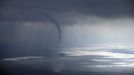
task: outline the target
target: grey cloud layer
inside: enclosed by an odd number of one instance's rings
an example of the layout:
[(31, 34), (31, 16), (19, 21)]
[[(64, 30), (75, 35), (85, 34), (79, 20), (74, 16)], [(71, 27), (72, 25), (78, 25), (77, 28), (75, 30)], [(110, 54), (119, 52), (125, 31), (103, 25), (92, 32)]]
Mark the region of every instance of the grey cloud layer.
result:
[[(128, 0), (85, 0), (37, 0), (28, 1), (30, 0), (5, 0), (7, 1), (3, 1), (3, 6), (1, 6), (0, 15), (0, 27), (1, 31), (0, 33), (2, 41), (1, 43), (2, 45), (1, 47), (2, 49), (4, 44), (4, 49), (1, 50), (4, 50), (6, 46), (7, 47), (11, 46), (12, 49), (18, 49), (13, 46), (14, 45), (22, 45), (22, 41), (24, 42), (23, 45), (25, 44), (25, 45), (29, 46), (29, 44), (37, 43), (34, 46), (40, 49), (39, 47), (43, 47), (41, 49), (48, 47), (48, 43), (55, 43), (52, 45), (56, 45), (56, 43), (50, 40), (55, 39), (57, 33), (53, 27), (52, 27), (51, 31), (45, 31), (42, 29), (39, 28), (44, 28), (46, 27), (39, 24), (42, 23), (46, 24), (50, 26), (51, 22), (47, 18), (45, 15), (45, 12), (49, 13), (55, 19), (56, 19), (61, 26), (68, 25), (77, 25), (79, 22), (79, 25), (83, 25), (86, 23), (87, 25), (91, 25), (96, 26), (94, 25), (99, 24), (107, 21), (106, 19), (115, 17), (113, 18), (126, 17), (130, 17), (132, 16), (131, 11), (133, 10), (132, 7), (129, 6), (128, 1)], [(71, 42), (69, 41), (69, 43), (65, 45), (65, 46), (69, 44), (75, 42), (77, 43), (77, 37), (79, 41), (79, 39), (76, 35), (75, 37), (76, 40), (68, 38), (69, 37), (72, 35), (64, 34), (65, 40), (65, 41), (71, 40)], [(30, 24), (28, 28), (27, 26), (30, 22), (33, 26), (34, 22), (39, 23), (38, 28), (34, 30), (34, 26), (30, 28)], [(34, 36), (35, 41), (32, 41), (31, 35), (35, 32), (32, 31), (34, 31), (38, 32)], [(93, 39), (95, 35), (92, 37), (86, 38), (92, 38), (88, 41), (93, 41), (97, 39)], [(50, 33), (55, 34), (49, 37), (44, 37), (47, 35), (49, 35), (52, 34)], [(40, 40), (46, 40), (49, 39), (49, 41), (45, 42)], [(78, 31), (78, 33), (76, 31), (76, 34), (80, 35), (78, 34), (82, 31)], [(77, 26), (76, 28), (72, 29), (73, 31), (74, 29), (78, 30)], [(74, 31), (70, 32), (68, 33), (73, 33)], [(88, 28), (84, 30), (89, 30)], [(67, 30), (67, 34), (68, 32), (70, 30)], [(108, 24), (110, 23), (106, 23), (106, 25)], [(102, 30), (106, 30), (104, 29), (106, 28), (102, 29)], [(13, 52), (11, 51), (13, 50), (9, 50), (9, 51)], [(23, 26), (19, 26), (22, 25), (23, 23)], [(99, 33), (101, 30), (101, 28), (99, 32), (98, 30)], [(82, 39), (81, 36), (80, 39)], [(105, 18), (104, 20), (102, 19)], [(115, 25), (110, 25), (113, 26)], [(17, 38), (20, 37), (22, 38)], [(26, 32), (26, 36), (25, 34)]]
[[(8, 1), (9, 0), (5, 1), (5, 5), (1, 8), (1, 16), (2, 16), (1, 20), (14, 20), (12, 19), (19, 20), (28, 20), (26, 19), (34, 20), (34, 19), (38, 20), (38, 21), (43, 19), (44, 17), (42, 15), (44, 11), (50, 13), (57, 15), (56, 19), (57, 17), (59, 20), (58, 16), (62, 16), (67, 15), (69, 14), (59, 15), (55, 13), (64, 13), (68, 12), (73, 11), (77, 14), (78, 13), (85, 15), (93, 15), (103, 17), (112, 17), (127, 16), (131, 16), (130, 12), (131, 14), (132, 8), (128, 6), (130, 5), (127, 3), (130, 1), (122, 0), (104, 0), (100, 0), (102, 1), (96, 0), (55, 0), (37, 0), (39, 1), (34, 0), (30, 1), (24, 0), (23, 1), (19, 0), (12, 0)], [(65, 17), (61, 19), (68, 18), (70, 19), (71, 15), (70, 17)]]

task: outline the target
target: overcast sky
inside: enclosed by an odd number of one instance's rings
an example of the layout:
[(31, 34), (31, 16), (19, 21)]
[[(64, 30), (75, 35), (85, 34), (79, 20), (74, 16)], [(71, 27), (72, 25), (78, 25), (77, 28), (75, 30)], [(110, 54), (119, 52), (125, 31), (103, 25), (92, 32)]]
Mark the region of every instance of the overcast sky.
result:
[[(25, 0), (3, 0), (2, 2), (1, 0), (0, 17), (0, 38), (1, 48), (4, 48), (8, 46), (9, 50), (11, 48), (20, 50), (45, 49), (63, 47), (61, 48), (67, 47), (80, 46), (92, 44), (107, 43), (133, 43), (133, 39), (134, 35), (133, 32), (134, 25), (133, 27), (134, 22), (133, 15), (133, 1), (129, 0), (76, 0), (31, 0), (33, 1)], [(60, 25), (61, 29), (61, 36), (62, 38), (59, 44), (57, 41), (59, 33), (57, 30), (55, 22), (50, 18), (47, 17), (48, 14)]]

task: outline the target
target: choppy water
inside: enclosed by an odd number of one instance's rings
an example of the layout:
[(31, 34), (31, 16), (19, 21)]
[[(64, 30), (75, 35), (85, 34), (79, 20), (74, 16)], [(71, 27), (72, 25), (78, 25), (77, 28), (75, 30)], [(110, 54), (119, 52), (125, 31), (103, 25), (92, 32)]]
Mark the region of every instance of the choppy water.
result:
[(5, 58), (1, 60), (0, 61), (2, 68), (6, 74), (9, 75), (15, 74), (17, 75), (18, 73), (24, 75), (45, 75), (43, 74), (52, 75), (60, 74), (62, 75), (66, 74), (69, 75), (74, 74), (72, 75), (79, 73), (77, 74), (84, 75), (82, 74), (93, 75), (107, 75), (105, 74), (114, 75), (133, 75), (134, 65), (134, 52), (133, 48), (127, 49), (129, 48), (115, 48), (97, 47), (84, 47), (80, 48), (70, 48), (62, 50), (57, 53), (57, 55), (49, 57), (41, 56), (31, 56), (17, 57)]

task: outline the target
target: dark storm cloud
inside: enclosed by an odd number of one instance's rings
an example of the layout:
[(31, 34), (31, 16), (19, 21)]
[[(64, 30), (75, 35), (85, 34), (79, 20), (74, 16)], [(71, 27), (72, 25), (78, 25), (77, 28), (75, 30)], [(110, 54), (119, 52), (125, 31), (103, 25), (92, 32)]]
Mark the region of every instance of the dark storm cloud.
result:
[[(130, 1), (124, 0), (92, 0), (37, 0), (39, 1), (35, 0), (30, 1), (24, 0), (11, 0), (9, 1), (7, 0), (5, 4), (1, 9), (1, 20), (27, 20), (27, 19), (31, 20), (35, 20), (35, 18), (39, 21), (44, 19), (43, 12), (47, 12), (56, 15), (56, 18), (62, 21), (71, 19), (73, 15), (65, 17), (64, 15), (68, 15), (68, 13), (66, 12), (74, 11), (76, 15), (78, 13), (84, 15), (91, 15), (103, 17), (112, 17), (127, 16), (131, 16), (130, 12), (134, 9), (130, 7), (129, 2)], [(65, 18), (63, 18), (59, 17), (62, 16)], [(61, 14), (56, 14), (56, 13), (60, 13)], [(65, 20), (62, 20), (63, 19)]]
[[(3, 0), (0, 10), (0, 21), (1, 25), (0, 26), (2, 28), (1, 32), (2, 31), (0, 35), (5, 39), (5, 36), (8, 35), (6, 40), (8, 44), (10, 40), (11, 41), (13, 46), (13, 44), (19, 44), (14, 40), (16, 40), (18, 41), (16, 36), (17, 36), (21, 37), (23, 34), (24, 36), (22, 38), (26, 38), (31, 41), (26, 42), (23, 44), (28, 45), (29, 43), (27, 42), (35, 43), (43, 46), (44, 45), (48, 44), (48, 42), (46, 43), (42, 43), (41, 40), (47, 39), (49, 38), (45, 38), (44, 35), (45, 34), (41, 34), (39, 29), (32, 30), (32, 26), (34, 27), (33, 23), (34, 24), (36, 22), (48, 22), (48, 19), (45, 13), (49, 13), (54, 19), (58, 22), (53, 21), (57, 25), (57, 22), (61, 25), (61, 26), (66, 25), (72, 25), (76, 23), (76, 19), (83, 19), (86, 17), (94, 16), (101, 17), (108, 17), (106, 18), (113, 17), (131, 16), (130, 12), (131, 12), (132, 9), (131, 6), (129, 6), (128, 0), (88, 0), (37, 0), (31, 0), (33, 1), (27, 0), (5, 0), (4, 2)], [(32, 24), (31, 29), (31, 31), (26, 32), (27, 27), (23, 27), (26, 23), (26, 26), (29, 22)], [(36, 41), (40, 41), (38, 43), (36, 42), (31, 42), (32, 40), (31, 36), (33, 36), (33, 34)], [(40, 29), (41, 28), (45, 28), (45, 26), (38, 25)], [(22, 26), (21, 27), (19, 23), (23, 23), (24, 25)], [(36, 36), (39, 35), (40, 37), (44, 37), (42, 38), (39, 38)], [(34, 33), (35, 31), (37, 35), (34, 35)], [(3, 29), (3, 26), (5, 26), (5, 29)], [(19, 34), (18, 31), (19, 29), (20, 31), (20, 33)], [(56, 34), (58, 32), (53, 32)], [(3, 33), (7, 33), (5, 34), (3, 36)], [(52, 43), (53, 43), (53, 41), (49, 41)], [(48, 18), (50, 19), (49, 21), (53, 19)], [(48, 25), (51, 23), (50, 21)], [(58, 26), (59, 32), (60, 30)], [(24, 35), (25, 33), (26, 33), (28, 34)], [(20, 42), (21, 44), (19, 45), (22, 45), (22, 43)], [(13, 43), (13, 41), (15, 42), (16, 43)], [(18, 25), (16, 23), (17, 21)], [(55, 37), (55, 35), (54, 36), (51, 37)], [(23, 42), (24, 39), (22, 39)], [(8, 26), (10, 25), (11, 27)], [(55, 30), (50, 30), (53, 31)], [(21, 33), (22, 33), (22, 35), (20, 34)], [(33, 30), (34, 32), (32, 32)], [(48, 34), (50, 34), (49, 32)], [(34, 46), (33, 44), (32, 46)], [(4, 42), (5, 44), (5, 41)]]

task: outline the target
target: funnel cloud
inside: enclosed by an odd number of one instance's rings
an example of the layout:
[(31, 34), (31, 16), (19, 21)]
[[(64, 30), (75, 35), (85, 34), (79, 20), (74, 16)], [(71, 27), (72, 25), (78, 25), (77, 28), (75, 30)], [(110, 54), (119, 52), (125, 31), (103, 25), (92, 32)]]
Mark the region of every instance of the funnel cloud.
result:
[(62, 36), (61, 33), (62, 32), (61, 29), (60, 25), (50, 14), (46, 13), (44, 13), (45, 16), (55, 24), (58, 31), (59, 36), (58, 37), (58, 42), (60, 42), (62, 37), (60, 36)]

